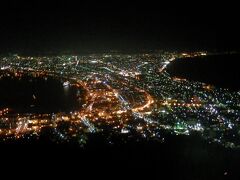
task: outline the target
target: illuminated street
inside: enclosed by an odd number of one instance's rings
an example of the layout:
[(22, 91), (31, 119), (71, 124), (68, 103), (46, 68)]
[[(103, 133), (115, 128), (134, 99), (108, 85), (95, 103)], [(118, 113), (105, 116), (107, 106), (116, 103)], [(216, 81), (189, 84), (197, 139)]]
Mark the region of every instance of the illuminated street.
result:
[[(78, 110), (74, 110), (70, 112), (64, 111), (53, 113), (40, 114), (32, 113), (15, 114), (10, 111), (11, 107), (4, 107), (0, 112), (0, 118), (1, 124), (0, 128), (1, 141), (12, 139), (27, 138), (39, 136), (44, 128), (50, 128), (54, 129), (54, 133), (51, 138), (60, 142), (69, 141), (77, 141), (82, 145), (87, 142), (80, 139), (85, 138), (90, 134), (105, 131), (105, 128), (112, 129), (113, 134), (126, 134), (130, 136), (134, 133), (139, 134), (142, 138), (164, 140), (164, 132), (176, 135), (190, 135), (194, 133), (198, 133), (210, 143), (213, 142), (226, 147), (236, 148), (240, 147), (239, 121), (240, 113), (240, 92), (231, 92), (226, 89), (218, 88), (202, 83), (190, 81), (183, 79), (170, 76), (166, 71), (166, 67), (177, 58), (186, 57), (205, 56), (207, 52), (196, 52), (191, 54), (183, 53), (177, 53), (160, 52), (160, 53), (127, 55), (123, 54), (100, 54), (84, 56), (73, 56), (67, 55), (52, 57), (25, 57), (16, 55), (12, 55), (7, 57), (1, 57), (1, 78), (12, 76), (20, 80), (22, 76), (39, 77), (52, 77), (62, 82), (64, 88), (75, 87), (83, 90), (82, 107)], [(35, 94), (32, 98), (36, 99)]]

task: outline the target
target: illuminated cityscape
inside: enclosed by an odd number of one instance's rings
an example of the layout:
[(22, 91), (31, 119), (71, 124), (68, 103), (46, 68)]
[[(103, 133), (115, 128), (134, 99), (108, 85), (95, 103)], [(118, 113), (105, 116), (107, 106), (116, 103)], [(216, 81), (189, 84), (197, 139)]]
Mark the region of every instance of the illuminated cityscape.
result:
[[(210, 143), (215, 143), (228, 148), (240, 148), (240, 91), (233, 92), (226, 89), (214, 87), (203, 83), (190, 81), (181, 78), (173, 77), (166, 71), (167, 66), (176, 59), (185, 57), (206, 56), (207, 52), (182, 53), (161, 51), (155, 53), (133, 54), (109, 53), (111, 54), (97, 54), (81, 56), (77, 55), (45, 56), (40, 56), (36, 57), (13, 55), (1, 57), (0, 65), (1, 69), (1, 73), (0, 80), (9, 77), (15, 78), (19, 80), (25, 76), (32, 78), (40, 77), (46, 79), (51, 77), (61, 82), (64, 88), (74, 87), (82, 91), (82, 97), (76, 95), (76, 100), (81, 104), (80, 108), (76, 110), (47, 113), (18, 113), (9, 107), (3, 107), (0, 111), (0, 141), (8, 141), (20, 139), (38, 139), (44, 129), (51, 129), (52, 132), (49, 138), (55, 142), (73, 142), (78, 144), (83, 147), (88, 142), (88, 135), (107, 131), (110, 140), (112, 135), (123, 135), (130, 138), (154, 139), (163, 143), (166, 134), (191, 136), (193, 134), (198, 134)], [(39, 98), (33, 95), (34, 99)], [(114, 143), (109, 140), (109, 144)]]
[(2, 1), (0, 15), (0, 139), (1, 177), (9, 178), (13, 176), (25, 178), (29, 177), (34, 180), (38, 178), (67, 177), (67, 179), (96, 178), (106, 177), (123, 179), (140, 176), (149, 179), (206, 180), (240, 180), (239, 166), (240, 158), (240, 45), (239, 6), (237, 2), (213, 1), (202, 2), (166, 1), (76, 1), (57, 0), (39, 1)]

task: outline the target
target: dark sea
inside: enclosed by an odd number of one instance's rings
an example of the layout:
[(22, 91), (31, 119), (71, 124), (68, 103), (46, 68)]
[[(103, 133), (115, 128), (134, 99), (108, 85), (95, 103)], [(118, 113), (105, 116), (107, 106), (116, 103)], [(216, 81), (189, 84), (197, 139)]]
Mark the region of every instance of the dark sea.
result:
[(72, 86), (64, 87), (62, 81), (51, 77), (43, 78), (37, 77), (39, 78), (33, 78), (29, 76), (25, 76), (21, 77), (21, 79), (10, 76), (11, 77), (3, 77), (0, 81), (0, 107), (4, 108), (9, 107), (13, 113), (46, 113), (67, 112), (71, 111), (76, 110), (80, 108), (81, 104), (78, 100), (79, 95), (83, 94), (82, 90)]
[(221, 88), (227, 88), (231, 90), (240, 90), (240, 69), (239, 71), (240, 63), (240, 54), (223, 54), (219, 55), (213, 55), (198, 57), (188, 58), (184, 58), (178, 59), (169, 64), (167, 68), (167, 72), (169, 72), (171, 76), (174, 76), (189, 79), (187, 80), (197, 81), (209, 84)]

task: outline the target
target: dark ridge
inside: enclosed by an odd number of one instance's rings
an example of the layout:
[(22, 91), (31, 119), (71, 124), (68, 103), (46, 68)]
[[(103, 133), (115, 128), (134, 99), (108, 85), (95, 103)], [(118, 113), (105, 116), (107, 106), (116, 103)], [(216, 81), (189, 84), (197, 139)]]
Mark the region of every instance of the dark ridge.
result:
[(174, 76), (189, 79), (187, 80), (197, 81), (213, 85), (217, 87), (223, 88), (227, 88), (231, 90), (240, 90), (240, 82), (239, 84), (240, 76), (239, 66), (240, 62), (240, 54), (223, 54), (219, 55), (212, 55), (204, 56), (189, 58), (184, 58), (178, 59), (168, 65), (167, 72), (169, 72), (171, 76)]
[[(47, 139), (42, 137), (39, 140), (11, 142), (0, 143), (1, 147), (1, 152), (7, 157), (7, 161), (1, 161), (2, 166), (7, 167), (14, 162), (21, 162), (22, 168), (28, 167), (28, 170), (36, 169), (42, 166), (46, 169), (50, 169), (54, 167), (67, 173), (77, 173), (80, 171), (90, 170), (94, 172), (96, 170), (103, 170), (103, 172), (111, 170), (138, 170), (143, 170), (141, 174), (157, 176), (177, 177), (181, 179), (215, 179), (234, 178), (239, 179), (239, 171), (237, 167), (240, 157), (239, 150), (227, 149), (213, 144), (209, 144), (198, 136), (180, 136), (176, 137), (170, 136), (166, 136), (166, 142), (162, 144), (153, 140), (149, 141), (142, 140), (138, 142), (129, 140), (125, 143), (117, 142), (117, 145), (110, 145), (102, 142), (106, 142), (105, 136), (98, 135), (91, 137), (91, 141), (83, 149), (76, 145), (66, 144), (54, 144)], [(226, 178), (223, 173), (227, 172)], [(28, 166), (32, 164), (35, 166)]]

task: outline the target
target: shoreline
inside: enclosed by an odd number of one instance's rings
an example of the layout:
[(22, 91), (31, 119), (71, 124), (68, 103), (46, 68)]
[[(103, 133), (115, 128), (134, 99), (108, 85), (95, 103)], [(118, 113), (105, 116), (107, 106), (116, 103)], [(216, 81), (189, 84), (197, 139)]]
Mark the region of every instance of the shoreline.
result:
[[(240, 73), (237, 70), (237, 68), (240, 63), (240, 54), (218, 54), (216, 55), (211, 55), (191, 57), (176, 58), (167, 65), (165, 69), (168, 74), (170, 74), (171, 78), (182, 78), (193, 82), (200, 83), (213, 86), (219, 88), (226, 89), (230, 91), (240, 91), (240, 85), (237, 83), (240, 77)], [(228, 72), (230, 67), (232, 67), (232, 71)], [(223, 60), (226, 58), (228, 60)], [(225, 67), (226, 69), (228, 71), (225, 71)]]

